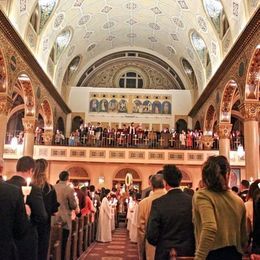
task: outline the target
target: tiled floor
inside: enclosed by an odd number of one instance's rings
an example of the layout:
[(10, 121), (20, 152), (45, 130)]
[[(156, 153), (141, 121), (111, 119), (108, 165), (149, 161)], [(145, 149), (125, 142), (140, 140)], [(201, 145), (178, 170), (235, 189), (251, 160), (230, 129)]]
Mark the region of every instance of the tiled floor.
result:
[(81, 260), (138, 260), (138, 253), (137, 244), (131, 243), (128, 237), (128, 233), (126, 229), (124, 228), (117, 228), (113, 234), (112, 238), (112, 242), (108, 243), (102, 243), (96, 242), (84, 253), (80, 259)]

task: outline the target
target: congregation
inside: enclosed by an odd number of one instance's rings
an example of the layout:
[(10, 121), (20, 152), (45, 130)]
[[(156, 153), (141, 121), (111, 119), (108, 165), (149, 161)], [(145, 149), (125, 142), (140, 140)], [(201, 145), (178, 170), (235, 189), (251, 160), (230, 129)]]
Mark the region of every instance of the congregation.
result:
[[(174, 165), (165, 165), (162, 170), (149, 177), (149, 187), (140, 194), (134, 187), (116, 186), (112, 190), (106, 189), (96, 190), (93, 185), (80, 187), (77, 180), (70, 182), (69, 172), (63, 170), (59, 175), (59, 181), (53, 186), (48, 182), (46, 172), (48, 162), (44, 159), (33, 160), (30, 156), (24, 156), (17, 161), (16, 172), (10, 179), (0, 182), (1, 201), (0, 246), (0, 259), (18, 259), (25, 260), (48, 259), (48, 253), (51, 226), (59, 222), (62, 227), (62, 246), (61, 259), (66, 259), (66, 245), (71, 232), (72, 219), (86, 215), (92, 215), (91, 222), (95, 221), (94, 216), (97, 216), (96, 241), (103, 242), (112, 242), (112, 232), (116, 229), (118, 214), (127, 213), (127, 228), (129, 232), (130, 241), (138, 244), (139, 258), (143, 260), (158, 260), (175, 259), (182, 256), (190, 256), (197, 260), (202, 259), (242, 259), (242, 255), (250, 255), (252, 259), (259, 259), (260, 251), (260, 179), (250, 183), (244, 179), (241, 183), (240, 191), (228, 187), (230, 166), (225, 156), (211, 156), (204, 164), (202, 170), (202, 180), (199, 187), (194, 191), (189, 187), (181, 188), (182, 172)], [(0, 173), (3, 173), (3, 160), (0, 160)]]

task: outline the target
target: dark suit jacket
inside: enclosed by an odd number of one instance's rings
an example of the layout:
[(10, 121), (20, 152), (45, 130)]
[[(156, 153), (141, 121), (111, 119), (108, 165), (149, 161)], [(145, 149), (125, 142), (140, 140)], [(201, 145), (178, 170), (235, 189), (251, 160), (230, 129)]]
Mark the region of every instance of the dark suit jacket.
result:
[[(46, 223), (47, 219), (47, 215), (44, 204), (43, 200), (42, 191), (36, 186), (32, 185), (32, 189), (30, 194), (27, 198), (27, 203), (31, 209), (30, 224), (28, 229), (23, 239), (16, 239), (15, 241), (19, 254), (19, 259), (24, 260), (37, 260), (38, 246), (38, 240), (37, 225), (44, 223)], [(27, 185), (25, 179), (19, 176), (13, 176), (7, 183), (12, 184), (20, 188)]]
[(0, 181), (0, 259), (9, 260), (17, 259), (17, 255), (18, 255), (15, 244), (14, 239), (22, 238), (28, 229), (29, 223), (25, 210), (23, 199), (21, 192), (17, 187), (8, 184), (4, 182)]
[(147, 229), (147, 238), (148, 242), (156, 247), (155, 260), (164, 260), (169, 258), (169, 252), (173, 247), (177, 252), (177, 256), (190, 256), (194, 255), (195, 248), (194, 231), (192, 221), (192, 197), (178, 189), (171, 190), (165, 195), (153, 201)]

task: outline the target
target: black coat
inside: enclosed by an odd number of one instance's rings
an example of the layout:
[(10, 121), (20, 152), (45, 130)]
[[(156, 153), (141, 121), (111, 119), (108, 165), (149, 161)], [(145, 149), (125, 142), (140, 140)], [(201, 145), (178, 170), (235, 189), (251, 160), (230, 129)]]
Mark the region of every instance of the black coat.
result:
[[(19, 255), (19, 259), (24, 260), (37, 260), (38, 248), (38, 238), (37, 225), (41, 224), (46, 223), (47, 219), (47, 215), (44, 204), (43, 200), (42, 191), (36, 186), (32, 185), (32, 189), (30, 194), (27, 198), (27, 203), (31, 209), (30, 224), (28, 229), (23, 239), (16, 239), (15, 241), (18, 251)], [(27, 185), (25, 179), (19, 176), (13, 176), (7, 183), (12, 184), (20, 188)]]
[(23, 198), (21, 191), (16, 187), (0, 181), (0, 259), (10, 260), (17, 259), (18, 255), (15, 244), (14, 239), (22, 239), (27, 230), (29, 226), (29, 221), (26, 214), (24, 205)]
[(156, 246), (155, 260), (165, 260), (169, 259), (169, 251), (174, 248), (176, 251), (178, 256), (194, 256), (195, 247), (194, 230), (192, 222), (192, 197), (178, 189), (171, 190), (165, 195), (153, 201), (147, 229), (147, 239), (151, 245)]

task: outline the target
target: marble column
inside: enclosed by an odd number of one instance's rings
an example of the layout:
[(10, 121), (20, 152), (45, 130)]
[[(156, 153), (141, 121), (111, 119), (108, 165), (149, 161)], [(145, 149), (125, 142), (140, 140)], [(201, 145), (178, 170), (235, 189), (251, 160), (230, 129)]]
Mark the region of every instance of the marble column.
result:
[(219, 145), (219, 155), (223, 155), (224, 156), (230, 161), (230, 135), (232, 128), (232, 124), (228, 123), (224, 122), (226, 123), (219, 123), (218, 127)]
[(6, 95), (2, 95), (1, 93), (0, 98), (0, 137), (0, 158), (3, 158), (5, 141), (6, 137), (6, 130), (7, 126), (8, 114), (11, 109), (12, 105), (12, 99)]
[(24, 128), (24, 142), (23, 155), (25, 156), (29, 156), (33, 157), (34, 149), (35, 130), (36, 123), (36, 119), (33, 117), (26, 117), (22, 119)]
[(260, 178), (260, 166), (259, 159), (260, 161), (259, 146), (259, 121), (260, 103), (258, 102), (246, 102), (240, 106), (240, 109), (244, 117), (244, 134), (245, 156), (245, 161), (246, 179), (248, 179), (248, 181), (251, 176), (255, 181), (255, 179)]

